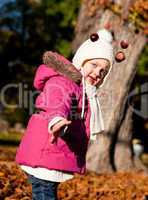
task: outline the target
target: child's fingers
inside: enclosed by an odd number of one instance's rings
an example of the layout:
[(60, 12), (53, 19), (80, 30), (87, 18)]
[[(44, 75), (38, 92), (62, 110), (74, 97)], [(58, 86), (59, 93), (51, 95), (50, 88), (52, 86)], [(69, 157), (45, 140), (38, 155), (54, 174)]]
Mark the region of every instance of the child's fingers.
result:
[(57, 142), (57, 136), (52, 135), (50, 139), (50, 143), (53, 143)]
[(71, 121), (66, 119), (62, 119), (64, 120), (59, 121), (59, 126), (62, 127), (62, 126), (71, 124)]
[(65, 124), (67, 125), (72, 123), (73, 122), (69, 120), (69, 122), (67, 119)]
[(54, 135), (52, 135), (50, 139), (50, 142), (53, 143), (54, 141)]
[(60, 131), (60, 130), (63, 126), (71, 124), (71, 121), (66, 120), (68, 119), (62, 119), (64, 120), (60, 120), (57, 124), (54, 125), (51, 131), (52, 134), (56, 132)]
[(57, 142), (58, 137), (60, 134), (60, 130), (63, 126), (67, 126), (67, 125), (71, 124), (71, 121), (68, 121), (67, 119), (63, 119), (65, 120), (62, 120), (57, 124), (53, 126), (51, 133), (52, 134), (50, 140), (51, 143), (53, 143)]

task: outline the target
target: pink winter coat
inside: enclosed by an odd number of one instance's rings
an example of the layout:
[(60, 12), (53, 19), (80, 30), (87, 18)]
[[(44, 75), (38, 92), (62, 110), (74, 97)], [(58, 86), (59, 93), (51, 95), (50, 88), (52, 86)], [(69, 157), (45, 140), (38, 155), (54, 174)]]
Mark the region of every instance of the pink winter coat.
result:
[[(35, 107), (41, 109), (41, 111), (37, 113), (33, 113), (30, 118), (24, 136), (23, 136), (16, 153), (16, 163), (33, 167), (44, 167), (49, 169), (60, 170), (70, 172), (75, 172), (83, 175), (86, 171), (86, 155), (90, 134), (89, 124), (90, 116), (90, 107), (86, 98), (85, 102), (85, 106), (84, 119), (81, 119), (80, 117), (82, 106), (82, 83), (78, 84), (74, 81), (64, 75), (65, 72), (70, 74), (67, 70), (69, 69), (65, 67), (64, 72), (60, 73), (52, 68), (47, 66), (43, 64), (39, 66), (36, 72), (34, 82), (34, 87), (41, 92), (37, 97), (35, 103)], [(57, 143), (52, 144), (49, 142), (51, 134), (48, 130), (48, 124), (53, 118), (59, 116), (72, 120), (72, 122), (69, 126), (69, 131), (65, 135), (58, 137)]]

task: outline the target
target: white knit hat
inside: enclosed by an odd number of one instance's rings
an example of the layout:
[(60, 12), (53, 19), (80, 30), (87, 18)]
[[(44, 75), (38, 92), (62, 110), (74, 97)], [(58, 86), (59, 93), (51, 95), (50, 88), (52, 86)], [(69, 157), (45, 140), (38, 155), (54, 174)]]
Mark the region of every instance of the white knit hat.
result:
[(101, 86), (102, 87), (106, 80), (106, 79), (110, 72), (112, 67), (113, 61), (113, 49), (112, 42), (113, 38), (111, 33), (106, 29), (102, 29), (97, 32), (97, 33), (99, 37), (96, 41), (92, 41), (90, 38), (83, 43), (82, 44), (77, 50), (72, 60), (72, 62), (77, 69), (80, 71), (85, 61), (90, 59), (101, 58), (107, 59), (110, 63), (110, 68), (107, 75), (105, 77)]

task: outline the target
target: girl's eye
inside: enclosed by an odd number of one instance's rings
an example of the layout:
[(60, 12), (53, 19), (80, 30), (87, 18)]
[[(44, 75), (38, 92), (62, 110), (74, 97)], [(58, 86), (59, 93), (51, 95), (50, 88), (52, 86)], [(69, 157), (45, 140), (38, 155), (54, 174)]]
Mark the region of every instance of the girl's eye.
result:
[(97, 65), (98, 64), (92, 63), (91, 63), (95, 68)]

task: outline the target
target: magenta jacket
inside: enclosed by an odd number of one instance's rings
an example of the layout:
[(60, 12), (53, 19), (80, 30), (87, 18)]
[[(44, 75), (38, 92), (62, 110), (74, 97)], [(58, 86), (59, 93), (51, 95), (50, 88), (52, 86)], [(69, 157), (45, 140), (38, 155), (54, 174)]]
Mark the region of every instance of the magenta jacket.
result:
[[(33, 167), (44, 167), (49, 169), (60, 170), (68, 172), (75, 172), (83, 175), (86, 171), (86, 154), (89, 140), (90, 136), (89, 126), (90, 114), (90, 107), (86, 98), (85, 102), (85, 106), (84, 119), (81, 119), (80, 117), (82, 106), (82, 83), (78, 84), (74, 81), (64, 75), (65, 72), (71, 73), (67, 71), (68, 67), (64, 72), (55, 71), (53, 68), (43, 64), (44, 65), (40, 65), (36, 71), (34, 82), (34, 87), (41, 92), (37, 97), (35, 103), (35, 107), (41, 109), (41, 111), (32, 114), (28, 122), (25, 134), (24, 134), (17, 150), (15, 162), (17, 163)], [(57, 116), (65, 117), (73, 122), (69, 126), (68, 133), (62, 136), (58, 137), (57, 143), (52, 144), (49, 142), (51, 135), (48, 131), (48, 122)]]

